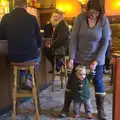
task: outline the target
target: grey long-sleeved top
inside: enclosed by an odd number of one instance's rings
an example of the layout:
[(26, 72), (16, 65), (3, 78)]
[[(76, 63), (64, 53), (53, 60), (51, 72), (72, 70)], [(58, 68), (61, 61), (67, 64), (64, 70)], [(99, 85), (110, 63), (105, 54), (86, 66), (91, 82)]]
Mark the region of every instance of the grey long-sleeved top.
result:
[(104, 15), (102, 22), (98, 21), (94, 28), (90, 28), (87, 22), (87, 14), (85, 13), (81, 13), (76, 19), (74, 24), (71, 38), (70, 42), (70, 46), (69, 51), (70, 59), (74, 59), (76, 63), (78, 63), (84, 65), (90, 65), (94, 60), (98, 61), (98, 65), (103, 65), (105, 60), (105, 53), (107, 49), (110, 37), (109, 35), (110, 33), (110, 27), (108, 19)]

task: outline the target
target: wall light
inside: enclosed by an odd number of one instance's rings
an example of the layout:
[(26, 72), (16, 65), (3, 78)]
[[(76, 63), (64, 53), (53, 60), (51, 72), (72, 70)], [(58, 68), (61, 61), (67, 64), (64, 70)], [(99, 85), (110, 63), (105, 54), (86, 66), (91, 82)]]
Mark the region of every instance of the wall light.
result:
[(120, 8), (120, 2), (119, 0), (118, 5)]
[(85, 5), (86, 1), (84, 0), (78, 0), (79, 3), (83, 5)]
[(83, 13), (85, 11), (86, 5), (86, 0), (78, 0), (78, 1), (80, 4), (82, 11)]
[(71, 8), (71, 5), (67, 4), (59, 4), (58, 6), (57, 4), (57, 9), (58, 9), (63, 12), (67, 12), (71, 10), (72, 6)]
[(1, 17), (3, 13), (4, 16), (4, 14), (9, 12), (9, 4), (7, 0), (0, 0), (0, 5), (1, 9), (0, 13), (1, 13), (0, 17)]
[(2, 6), (6, 6), (6, 2), (4, 1), (2, 1), (1, 4)]

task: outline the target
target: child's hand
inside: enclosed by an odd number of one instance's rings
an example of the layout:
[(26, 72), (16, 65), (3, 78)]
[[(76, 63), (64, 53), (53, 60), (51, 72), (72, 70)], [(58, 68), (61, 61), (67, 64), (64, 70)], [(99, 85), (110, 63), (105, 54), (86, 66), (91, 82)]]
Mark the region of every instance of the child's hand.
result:
[(91, 70), (89, 71), (94, 73), (96, 71), (94, 70), (89, 69)]

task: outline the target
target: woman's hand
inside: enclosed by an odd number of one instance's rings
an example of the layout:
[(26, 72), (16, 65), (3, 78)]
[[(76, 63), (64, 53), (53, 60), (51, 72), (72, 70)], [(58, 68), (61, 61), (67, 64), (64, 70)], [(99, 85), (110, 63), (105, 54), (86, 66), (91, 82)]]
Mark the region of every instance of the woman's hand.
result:
[(73, 61), (74, 63), (73, 59), (70, 59), (68, 63), (68, 67), (69, 69), (73, 69)]
[(98, 63), (97, 61), (93, 61), (91, 65), (90, 66), (90, 70), (93, 71), (95, 70)]

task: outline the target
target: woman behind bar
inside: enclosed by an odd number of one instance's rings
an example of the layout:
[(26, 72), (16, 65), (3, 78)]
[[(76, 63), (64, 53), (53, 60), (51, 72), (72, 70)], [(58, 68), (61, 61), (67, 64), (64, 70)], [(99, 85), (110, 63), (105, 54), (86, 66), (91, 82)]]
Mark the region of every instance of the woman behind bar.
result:
[[(107, 18), (104, 14), (104, 5), (103, 0), (89, 0), (87, 4), (87, 7), (86, 12), (82, 13), (79, 15), (77, 17), (73, 28), (72, 35), (70, 43), (70, 56), (69, 67), (72, 68), (73, 68), (73, 62), (75, 65), (83, 65), (88, 66), (92, 69), (96, 71), (96, 74), (93, 80), (93, 81), (95, 88), (95, 95), (97, 108), (98, 112), (98, 116), (100, 120), (107, 120), (107, 117), (105, 113), (104, 106), (104, 98), (105, 96), (103, 78), (103, 68), (105, 59), (105, 55), (108, 45), (109, 41), (109, 37), (110, 29), (109, 22)], [(62, 109), (60, 117), (64, 117), (69, 112), (69, 108), (72, 100), (73, 99), (71, 95), (67, 92), (65, 92), (65, 99), (63, 109)], [(73, 72), (72, 72), (68, 79), (68, 82), (67, 87), (69, 83), (70, 85), (71, 79), (71, 75), (75, 73)]]

